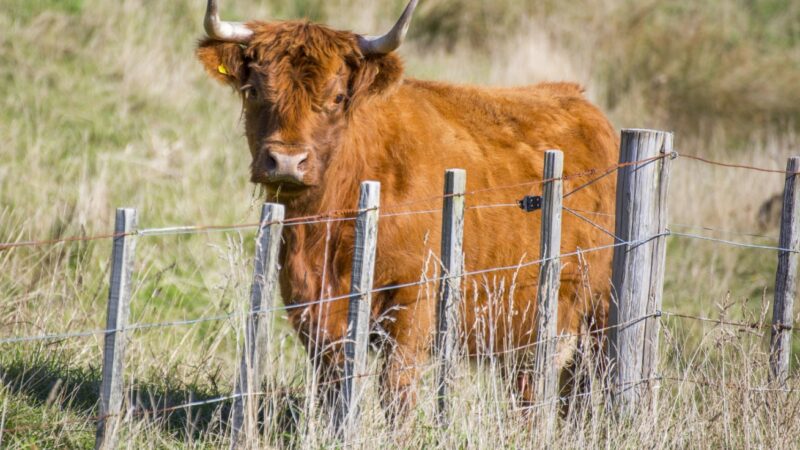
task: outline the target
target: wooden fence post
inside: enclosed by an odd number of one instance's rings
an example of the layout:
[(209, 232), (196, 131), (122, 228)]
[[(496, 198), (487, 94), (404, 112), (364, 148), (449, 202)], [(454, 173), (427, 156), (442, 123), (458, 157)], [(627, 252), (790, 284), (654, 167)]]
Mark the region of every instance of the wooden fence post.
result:
[(620, 168), (618, 175), (616, 202), (616, 235), (618, 239), (613, 258), (612, 295), (607, 351), (611, 364), (611, 398), (622, 414), (629, 415), (657, 384), (654, 379), (658, 362), (658, 342), (662, 301), (667, 227), (667, 197), (673, 140), (672, 133), (649, 130), (622, 130), (620, 164), (630, 164)]
[(799, 254), (800, 250), (800, 174), (800, 157), (793, 157), (788, 160), (783, 202), (779, 247), (790, 251), (780, 251), (776, 280), (771, 339), (770, 344), (770, 381), (774, 382), (783, 387), (787, 382), (791, 357), (792, 331), (794, 320), (794, 311), (793, 305), (796, 293)]
[(119, 424), (122, 420), (124, 361), (127, 335), (124, 330), (127, 326), (130, 310), (131, 282), (134, 260), (137, 223), (137, 213), (135, 209), (125, 209), (121, 208), (116, 211), (112, 256), (106, 327), (100, 397), (100, 412), (96, 432), (95, 449), (106, 448), (111, 449), (117, 446)]
[(285, 213), (283, 204), (264, 204), (262, 209), (260, 226), (256, 241), (253, 276), (250, 298), (250, 310), (246, 320), (246, 327), (239, 376), (236, 381), (234, 401), (231, 448), (242, 445), (242, 431), (244, 427), (244, 439), (248, 442), (253, 442), (257, 435), (258, 401), (252, 395), (258, 391), (263, 375), (263, 365), (268, 359), (267, 355), (269, 330), (272, 318), (270, 315), (263, 315), (263, 311), (268, 311), (273, 305), (278, 283), (278, 259)]
[(556, 410), (558, 394), (558, 368), (556, 364), (558, 304), (561, 266), (560, 260), (561, 240), (562, 203), (563, 189), (562, 184), (563, 164), (563, 152), (555, 150), (545, 152), (543, 191), (540, 248), (540, 258), (542, 262), (540, 267), (537, 302), (537, 330), (536, 339), (539, 343), (536, 347), (534, 367), (536, 402), (551, 402), (543, 411), (543, 419), (547, 436), (544, 442), (548, 442), (552, 439), (556, 422)]
[(447, 393), (453, 361), (458, 328), (458, 307), (461, 302), (461, 285), (463, 269), (463, 249), (466, 173), (463, 169), (449, 169), (445, 175), (443, 216), (442, 221), (441, 256), (442, 266), (436, 314), (437, 325), (435, 339), (435, 349), (438, 362), (437, 381), (438, 385), (437, 398), (437, 418), (439, 426), (446, 427), (449, 423), (449, 403), (447, 399)]
[(345, 343), (344, 377), (342, 387), (342, 407), (337, 423), (339, 434), (344, 436), (346, 445), (354, 439), (359, 425), (359, 404), (364, 391), (365, 380), (362, 378), (366, 373), (369, 332), (369, 321), (371, 313), (371, 292), (373, 288), (374, 269), (376, 256), (380, 195), (380, 182), (369, 181), (361, 184), (356, 225), (355, 243), (352, 267), (351, 284), (351, 295), (349, 301), (347, 337)]

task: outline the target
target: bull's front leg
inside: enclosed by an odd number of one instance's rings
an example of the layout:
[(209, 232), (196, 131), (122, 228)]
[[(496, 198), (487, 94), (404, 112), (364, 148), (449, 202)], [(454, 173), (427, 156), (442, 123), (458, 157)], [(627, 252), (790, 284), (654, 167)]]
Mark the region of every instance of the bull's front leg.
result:
[(341, 408), (343, 400), (342, 395), (342, 383), (344, 376), (343, 364), (344, 358), (344, 351), (343, 346), (330, 346), (317, 358), (312, 358), (312, 362), (315, 373), (316, 393), (319, 404), (327, 412), (333, 414)]
[(381, 378), (381, 402), (388, 420), (393, 421), (404, 417), (416, 406), (418, 394), (418, 385), (422, 369), (429, 359), (433, 321), (433, 311), (425, 300), (418, 300), (416, 291), (399, 293), (393, 300), (385, 316), (389, 317), (384, 326), (389, 336), (385, 348), (385, 358)]
[(344, 341), (346, 337), (347, 301), (338, 301), (325, 303), (313, 304), (303, 309), (295, 309), (290, 312), (290, 319), (297, 330), (307, 352), (311, 370), (312, 386), (317, 405), (323, 407), (324, 411), (333, 412), (340, 408), (342, 403), (341, 388), (344, 372)]

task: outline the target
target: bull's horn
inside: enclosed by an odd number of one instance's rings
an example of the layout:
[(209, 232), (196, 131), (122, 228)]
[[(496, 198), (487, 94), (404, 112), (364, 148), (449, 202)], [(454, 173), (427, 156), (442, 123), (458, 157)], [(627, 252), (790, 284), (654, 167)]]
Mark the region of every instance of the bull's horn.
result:
[(401, 17), (391, 30), (387, 34), (378, 37), (364, 36), (359, 36), (359, 43), (362, 53), (366, 55), (376, 54), (380, 55), (389, 53), (399, 48), (404, 40), (411, 22), (412, 17), (419, 0), (411, 0), (405, 9)]
[(241, 23), (220, 21), (218, 10), (218, 5), (216, 0), (208, 0), (206, 13), (204, 23), (205, 29), (209, 37), (213, 39), (228, 42), (248, 44), (254, 32)]

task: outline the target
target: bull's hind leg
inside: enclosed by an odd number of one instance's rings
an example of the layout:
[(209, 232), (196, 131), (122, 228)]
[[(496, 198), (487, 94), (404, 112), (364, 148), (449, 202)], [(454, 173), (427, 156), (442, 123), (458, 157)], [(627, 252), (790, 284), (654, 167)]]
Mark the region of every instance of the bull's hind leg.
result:
[[(558, 395), (563, 398), (569, 396), (573, 389), (574, 385), (573, 381), (574, 379), (573, 370), (576, 365), (576, 358), (578, 343), (577, 337), (571, 336), (559, 340), (556, 351), (555, 363), (558, 368), (559, 380), (559, 386)], [(523, 408), (529, 408), (542, 403), (544, 399), (537, 398), (535, 384), (534, 361), (534, 356), (531, 354), (524, 356), (524, 361), (517, 364), (516, 373), (515, 388), (519, 402)]]
[[(559, 383), (558, 396), (562, 398), (569, 397), (574, 387), (573, 369), (576, 365), (576, 356), (578, 347), (581, 321), (579, 315), (564, 307), (563, 301), (559, 306), (559, 316), (557, 330), (559, 337), (556, 346), (555, 364), (558, 369)], [(537, 398), (535, 382), (534, 361), (535, 347), (531, 352), (518, 356), (521, 360), (516, 363), (515, 389), (521, 408), (527, 408), (539, 407), (547, 399)], [(566, 413), (566, 405), (562, 405), (561, 412)], [(551, 400), (561, 403), (558, 399)]]

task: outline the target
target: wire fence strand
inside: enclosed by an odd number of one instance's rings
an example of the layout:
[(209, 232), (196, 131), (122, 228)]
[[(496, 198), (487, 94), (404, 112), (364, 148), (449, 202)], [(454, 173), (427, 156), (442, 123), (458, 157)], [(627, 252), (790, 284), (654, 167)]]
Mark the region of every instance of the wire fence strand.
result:
[[(350, 299), (364, 294), (345, 294), (333, 297), (275, 307), (266, 310), (224, 314), (216, 316), (176, 321), (140, 324), (136, 324), (116, 329), (99, 329), (72, 333), (46, 334), (35, 336), (23, 336), (0, 339), (0, 345), (50, 340), (58, 340), (85, 337), (120, 332), (193, 325), (206, 322), (219, 321), (247, 317), (251, 315), (261, 315), (310, 307)], [(383, 293), (411, 287), (417, 287), (451, 279), (456, 276), (450, 275), (424, 279), (417, 281), (374, 288), (369, 292), (373, 294)], [(620, 242), (588, 249), (583, 249), (563, 254), (559, 258), (566, 258), (601, 251), (607, 250), (626, 245), (637, 246), (667, 234), (660, 234), (640, 241), (628, 242)], [(462, 276), (467, 277), (520, 269), (541, 264), (548, 259), (539, 259), (512, 265), (464, 272)]]
[(787, 176), (800, 175), (800, 172), (789, 172), (785, 170), (759, 167), (750, 165), (730, 163), (717, 161), (702, 157), (690, 154), (680, 153), (680, 157), (689, 159), (711, 165), (722, 167), (748, 170), (766, 173), (782, 174)]
[(713, 323), (718, 325), (731, 326), (745, 329), (758, 330), (764, 330), (775, 329), (788, 331), (794, 328), (794, 324), (772, 324), (762, 323), (761, 321), (751, 322), (740, 322), (723, 319), (716, 319), (680, 313), (664, 311), (663, 316), (672, 317), (698, 321), (708, 323)]
[(676, 237), (714, 242), (736, 247), (753, 249), (777, 251), (781, 252), (798, 253), (798, 250), (757, 244), (745, 243), (722, 239), (715, 238), (701, 235), (676, 232), (670, 232), (670, 235)]
[[(134, 233), (115, 233), (86, 236), (77, 236), (49, 239), (0, 243), (0, 251), (16, 248), (48, 246), (66, 243), (113, 239), (132, 235), (147, 236), (158, 236), (216, 232), (227, 232), (248, 229), (256, 229), (261, 225), (271, 224), (246, 223), (227, 225), (191, 225), (144, 229)], [(599, 175), (565, 194), (563, 198), (568, 198), (579, 191), (588, 187), (611, 175), (619, 169), (635, 165), (646, 164), (660, 159), (682, 157), (712, 165), (730, 168), (745, 169), (768, 173), (795, 175), (784, 170), (764, 168), (740, 164), (726, 163), (712, 160), (694, 155), (671, 153), (636, 161), (616, 164), (603, 169), (595, 168), (562, 177), (558, 180), (567, 181)], [(287, 219), (283, 222), (285, 226), (317, 224), (335, 222), (352, 221), (360, 211), (356, 209), (340, 209), (317, 214)], [(539, 185), (556, 180), (546, 180), (542, 179), (475, 190), (457, 195), (472, 196), (482, 193)], [(446, 199), (448, 195), (441, 195), (384, 206), (381, 210), (391, 210), (417, 204)], [(435, 213), (440, 211), (427, 209), (429, 210), (397, 212), (384, 215), (384, 217), (394, 217), (406, 215)], [(515, 205), (510, 203), (493, 205), (476, 205), (470, 209), (480, 209), (496, 207), (509, 207)], [(575, 212), (588, 213), (574, 208)]]
[[(157, 236), (224, 231), (234, 231), (246, 229), (255, 229), (273, 223), (246, 223), (227, 225), (191, 225), (144, 229), (134, 233), (103, 234), (88, 236), (78, 236), (50, 239), (0, 243), (0, 251), (16, 248), (46, 246), (74, 242), (85, 242), (110, 239), (133, 235), (148, 236)], [(608, 176), (621, 168), (639, 164), (645, 164), (671, 155), (661, 155), (637, 161), (616, 164), (603, 169), (595, 168), (564, 176), (560, 178), (536, 180), (469, 191), (463, 194), (441, 195), (418, 199), (396, 204), (382, 206), (381, 211), (389, 211), (417, 204), (443, 200), (453, 195), (464, 196), (474, 196), (482, 193), (499, 191), (545, 184), (556, 180), (568, 181), (595, 175), (599, 172), (603, 175), (578, 187), (569, 193), (565, 197), (569, 196)], [(287, 219), (283, 221), (284, 226), (303, 225), (354, 220), (361, 210), (349, 208), (329, 211), (317, 214)], [(434, 209), (433, 210), (407, 211), (388, 214), (384, 217), (395, 217), (404, 215), (433, 213)], [(471, 209), (476, 209), (492, 207), (509, 207), (511, 203), (493, 205), (475, 206)]]
[[(773, 240), (774, 242), (779, 239), (775, 236), (770, 236), (757, 232), (726, 229), (717, 228), (703, 225), (696, 225), (677, 223), (670, 223), (668, 228), (681, 228), (686, 230), (705, 231), (723, 234), (737, 235), (739, 236)], [(583, 214), (603, 217), (614, 218), (617, 216), (610, 213), (598, 211), (592, 211), (574, 208), (565, 208), (570, 210), (567, 212), (575, 212)]]

